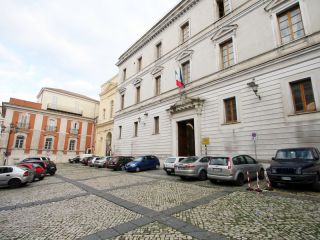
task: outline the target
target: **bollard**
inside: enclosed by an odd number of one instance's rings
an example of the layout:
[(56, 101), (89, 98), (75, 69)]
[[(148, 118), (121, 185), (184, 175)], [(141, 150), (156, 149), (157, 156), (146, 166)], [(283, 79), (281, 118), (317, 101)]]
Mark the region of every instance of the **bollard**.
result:
[(247, 170), (247, 176), (248, 184), (248, 188), (245, 190), (251, 191), (255, 190), (251, 187), (250, 178), (249, 172)]
[(259, 174), (257, 171), (256, 175), (257, 173), (257, 185), (255, 189), (253, 189), (257, 192), (262, 192), (262, 191), (259, 185)]
[(265, 177), (267, 182), (267, 186), (266, 190), (271, 191), (273, 191), (273, 188), (270, 181), (266, 170), (265, 171)]

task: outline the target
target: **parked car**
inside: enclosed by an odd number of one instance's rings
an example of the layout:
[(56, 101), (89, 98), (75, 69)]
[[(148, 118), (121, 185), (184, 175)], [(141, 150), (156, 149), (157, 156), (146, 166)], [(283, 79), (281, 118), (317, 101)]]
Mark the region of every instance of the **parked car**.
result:
[(69, 163), (79, 163), (80, 161), (80, 156), (76, 156), (76, 157), (69, 159), (68, 158)]
[(84, 157), (82, 160), (82, 164), (86, 166), (90, 165), (89, 164), (89, 160), (90, 161), (96, 156), (92, 156), (88, 157)]
[(160, 168), (160, 163), (159, 159), (155, 156), (151, 155), (147, 155), (145, 156), (141, 156), (136, 158), (132, 161), (126, 164), (125, 166), (125, 170), (129, 172), (135, 171), (138, 172), (144, 170), (155, 169)]
[(207, 170), (209, 159), (210, 161), (212, 157), (208, 156), (191, 156), (184, 159), (177, 164), (175, 166), (175, 175), (179, 175), (181, 179), (185, 179), (189, 177), (196, 178), (197, 178), (202, 181), (207, 179)]
[(187, 157), (183, 157), (179, 156), (181, 157), (169, 157), (169, 158), (165, 160), (163, 169), (165, 170), (168, 175), (170, 175), (174, 173), (175, 172), (174, 168), (176, 164), (183, 160), (183, 159)]
[(45, 174), (45, 169), (38, 164), (32, 163), (21, 163), (16, 166), (22, 167), (26, 167), (32, 171), (33, 171), (34, 175), (33, 182), (36, 178), (40, 180), (44, 179), (46, 172)]
[(94, 166), (98, 168), (106, 167), (105, 164), (111, 157), (109, 156), (104, 156), (106, 157), (102, 157), (94, 162)]
[(320, 153), (318, 149), (309, 147), (311, 148), (297, 148), (281, 149), (277, 151), (276, 155), (272, 159), (270, 166), (267, 170), (267, 174), (272, 185), (274, 186), (279, 183), (290, 184), (311, 184), (315, 190), (320, 190)]
[(33, 171), (29, 170), (25, 167), (11, 166), (0, 166), (0, 185), (2, 186), (19, 187), (27, 184), (28, 183), (32, 182), (34, 177)]
[(91, 158), (93, 159), (88, 160), (88, 166), (93, 167), (94, 167), (94, 164), (96, 160), (100, 160), (102, 157), (95, 156), (93, 157)]
[(106, 163), (107, 168), (115, 170), (125, 170), (125, 165), (130, 162), (134, 161), (134, 157), (128, 156), (116, 156), (118, 157), (113, 157)]
[(86, 158), (91, 157), (94, 155), (92, 154), (82, 154), (80, 157), (80, 163), (83, 163)]
[(207, 177), (214, 183), (217, 181), (231, 181), (235, 182), (237, 186), (242, 186), (247, 179), (248, 175), (246, 174), (249, 173), (250, 179), (256, 179), (258, 174), (259, 179), (264, 179), (264, 169), (262, 164), (258, 163), (255, 159), (248, 155), (238, 155), (230, 157), (228, 156), (213, 157), (209, 162), (207, 172)]
[(21, 163), (34, 163), (38, 164), (45, 169), (46, 173), (47, 174), (54, 175), (56, 173), (57, 169), (56, 164), (48, 158), (46, 157), (31, 157), (29, 158), (23, 159)]

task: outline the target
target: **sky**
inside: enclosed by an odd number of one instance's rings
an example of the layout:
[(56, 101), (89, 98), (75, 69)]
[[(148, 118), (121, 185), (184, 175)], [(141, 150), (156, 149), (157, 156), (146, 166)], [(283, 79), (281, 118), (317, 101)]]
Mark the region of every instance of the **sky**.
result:
[(99, 100), (100, 86), (109, 79), (116, 75), (118, 70), (115, 64), (120, 56), (148, 30), (181, 0), (37, 0), (0, 0), (1, 4), (0, 11), (0, 102), (8, 102), (10, 97), (18, 98), (31, 101), (37, 101), (36, 97), (42, 87), (54, 87), (82, 94)]

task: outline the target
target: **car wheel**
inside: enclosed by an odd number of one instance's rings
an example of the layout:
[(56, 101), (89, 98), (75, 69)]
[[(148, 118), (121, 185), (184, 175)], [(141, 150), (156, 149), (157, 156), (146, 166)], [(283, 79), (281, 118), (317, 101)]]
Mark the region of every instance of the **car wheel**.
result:
[(315, 191), (320, 192), (320, 178), (318, 174), (316, 177), (316, 180), (315, 181), (312, 185), (312, 187)]
[(206, 171), (202, 170), (201, 171), (199, 174), (199, 180), (203, 181), (207, 179), (207, 175)]
[(51, 176), (55, 175), (55, 172), (51, 172), (49, 173)]
[(184, 180), (188, 179), (184, 176), (181, 176), (179, 177), (183, 180)]
[(39, 176), (39, 180), (43, 180), (44, 178), (44, 176), (40, 177)]
[(121, 171), (124, 171), (125, 170), (125, 166), (121, 166)]
[(261, 169), (258, 176), (259, 180), (263, 180), (265, 177), (264, 169)]
[(166, 171), (167, 175), (171, 175), (171, 172)]
[(210, 182), (214, 184), (218, 183), (217, 182), (217, 180), (215, 179), (210, 179)]
[(140, 168), (138, 166), (136, 169), (136, 172), (139, 172), (140, 170)]
[(244, 176), (241, 172), (237, 177), (236, 181), (236, 185), (241, 186), (244, 184)]
[(18, 179), (11, 179), (8, 184), (9, 184), (10, 187), (14, 188), (15, 187), (19, 187), (21, 185), (21, 181)]
[(156, 169), (160, 169), (160, 165), (156, 165)]

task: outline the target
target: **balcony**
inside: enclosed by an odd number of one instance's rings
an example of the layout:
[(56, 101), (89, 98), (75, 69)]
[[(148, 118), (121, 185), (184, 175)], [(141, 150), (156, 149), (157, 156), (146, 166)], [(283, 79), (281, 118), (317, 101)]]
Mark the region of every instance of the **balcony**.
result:
[(55, 126), (46, 126), (46, 131), (49, 132), (56, 132), (57, 131), (57, 127)]
[(73, 114), (81, 116), (83, 115), (83, 111), (81, 110), (76, 109), (72, 107), (58, 105), (49, 103), (47, 106), (47, 110), (52, 110), (57, 112)]
[(30, 124), (25, 122), (18, 122), (16, 126), (16, 128), (20, 129), (21, 130), (29, 130), (30, 128)]
[(78, 129), (70, 129), (70, 134), (77, 135), (78, 135), (79, 131)]

